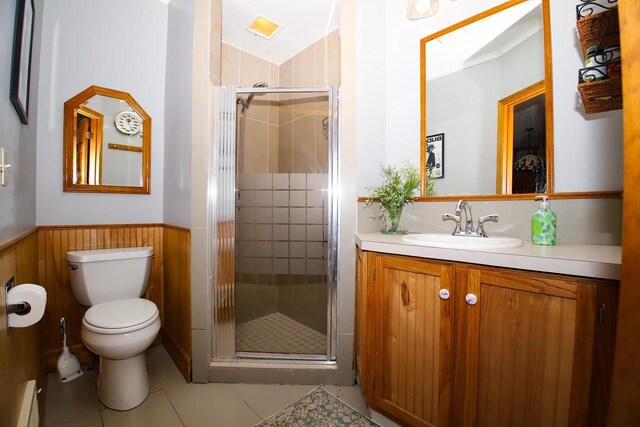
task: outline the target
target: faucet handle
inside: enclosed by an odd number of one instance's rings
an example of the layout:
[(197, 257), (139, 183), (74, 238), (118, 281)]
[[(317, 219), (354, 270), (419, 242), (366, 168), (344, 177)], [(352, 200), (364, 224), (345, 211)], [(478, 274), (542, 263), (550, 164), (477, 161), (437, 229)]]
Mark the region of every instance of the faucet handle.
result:
[(455, 221), (456, 225), (452, 234), (454, 235), (460, 232), (460, 228), (461, 216), (459, 215), (448, 214), (444, 214), (442, 215), (442, 219), (443, 221), (450, 220)]
[(479, 217), (478, 222), (478, 227), (477, 234), (481, 235), (483, 237), (488, 237), (484, 229), (484, 222), (487, 221), (495, 222), (497, 223), (499, 219), (499, 215), (497, 214), (490, 214), (492, 215), (487, 215)]

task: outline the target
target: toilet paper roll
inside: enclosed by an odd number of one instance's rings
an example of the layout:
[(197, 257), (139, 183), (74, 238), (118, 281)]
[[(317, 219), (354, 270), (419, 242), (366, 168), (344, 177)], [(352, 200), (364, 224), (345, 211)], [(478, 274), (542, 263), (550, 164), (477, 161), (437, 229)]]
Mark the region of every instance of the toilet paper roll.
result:
[(45, 289), (41, 286), (34, 284), (23, 284), (13, 287), (7, 294), (7, 305), (16, 304), (26, 302), (30, 305), (31, 309), (28, 313), (23, 315), (14, 313), (8, 315), (8, 327), (28, 327), (38, 322), (42, 317), (45, 310), (47, 299), (47, 294)]

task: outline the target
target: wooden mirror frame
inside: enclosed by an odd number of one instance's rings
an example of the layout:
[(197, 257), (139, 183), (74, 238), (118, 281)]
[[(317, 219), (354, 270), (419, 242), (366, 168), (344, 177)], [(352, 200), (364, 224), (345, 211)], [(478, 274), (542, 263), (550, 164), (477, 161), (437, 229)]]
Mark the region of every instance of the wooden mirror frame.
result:
[[(426, 194), (426, 60), (426, 43), (442, 36), (528, 0), (510, 0), (506, 2), (443, 29), (420, 40), (420, 56), (421, 70), (420, 74), (421, 102), (420, 131), (420, 156), (421, 198), (425, 198)], [(554, 149), (553, 138), (554, 134), (553, 121), (553, 88), (550, 22), (550, 11), (549, 0), (541, 0), (543, 19), (545, 76), (544, 83), (545, 101), (546, 131), (547, 192), (543, 194), (554, 193)], [(501, 183), (502, 193), (477, 195), (464, 195), (464, 199), (511, 199), (516, 198), (531, 199), (535, 194), (509, 194)], [(498, 128), (498, 160), (497, 167), (500, 174), (496, 173), (496, 183), (507, 182), (507, 177), (499, 175), (505, 171), (500, 165), (504, 161), (500, 157), (500, 132)], [(430, 196), (429, 199), (458, 199), (462, 196)]]
[[(129, 93), (97, 86), (91, 86), (64, 103), (64, 141), (63, 170), (63, 188), (65, 192), (84, 192), (138, 194), (150, 194), (150, 186), (151, 124), (151, 118)], [(75, 149), (74, 151), (75, 139), (74, 132), (78, 109), (91, 98), (98, 95), (126, 101), (140, 117), (143, 121), (142, 132), (142, 186), (91, 185), (74, 183)]]

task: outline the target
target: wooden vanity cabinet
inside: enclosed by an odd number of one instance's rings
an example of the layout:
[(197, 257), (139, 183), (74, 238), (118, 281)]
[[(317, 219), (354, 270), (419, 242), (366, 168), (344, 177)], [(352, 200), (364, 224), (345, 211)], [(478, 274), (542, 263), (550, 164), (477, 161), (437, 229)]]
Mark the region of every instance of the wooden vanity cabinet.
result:
[[(612, 286), (604, 287), (608, 292), (599, 292), (601, 281), (499, 268), (494, 268), (358, 251), (357, 308), (357, 364), (363, 390), (372, 408), (405, 425), (418, 426), (552, 426), (593, 425), (594, 412), (605, 410), (598, 393), (608, 390), (610, 360), (604, 347), (613, 346), (612, 329), (598, 315), (602, 299), (615, 310), (616, 289)], [(448, 290), (449, 296), (439, 297), (442, 289)], [(607, 317), (616, 318), (612, 309)], [(595, 372), (593, 365), (604, 367)]]

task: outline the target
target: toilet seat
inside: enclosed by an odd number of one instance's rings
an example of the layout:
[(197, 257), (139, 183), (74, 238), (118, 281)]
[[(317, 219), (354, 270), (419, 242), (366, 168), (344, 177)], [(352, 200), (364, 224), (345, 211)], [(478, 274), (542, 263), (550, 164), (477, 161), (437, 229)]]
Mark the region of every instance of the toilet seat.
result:
[(103, 334), (121, 334), (136, 331), (144, 328), (155, 322), (159, 316), (159, 312), (155, 304), (148, 300), (140, 298), (134, 298), (107, 302), (95, 305), (88, 309), (83, 319), (83, 327), (92, 332)]

